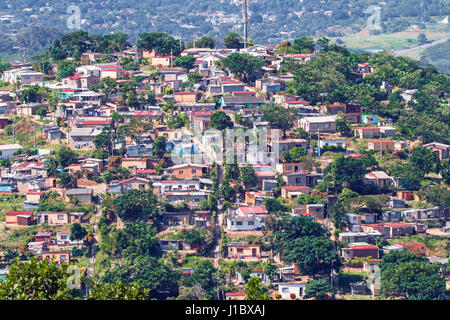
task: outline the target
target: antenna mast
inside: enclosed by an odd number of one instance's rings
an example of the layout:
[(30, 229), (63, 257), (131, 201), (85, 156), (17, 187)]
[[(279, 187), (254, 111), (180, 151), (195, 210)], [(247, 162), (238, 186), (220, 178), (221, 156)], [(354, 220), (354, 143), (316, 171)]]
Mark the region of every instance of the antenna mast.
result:
[(244, 47), (246, 50), (248, 43), (248, 11), (247, 0), (243, 0), (243, 9), (242, 7), (243, 12), (243, 16), (244, 32)]

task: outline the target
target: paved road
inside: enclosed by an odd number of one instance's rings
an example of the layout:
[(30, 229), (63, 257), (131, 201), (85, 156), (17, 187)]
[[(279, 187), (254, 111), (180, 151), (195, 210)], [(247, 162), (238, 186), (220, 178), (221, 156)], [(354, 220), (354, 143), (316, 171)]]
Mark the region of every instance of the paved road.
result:
[(450, 37), (447, 37), (445, 38), (433, 41), (429, 43), (417, 46), (410, 48), (402, 49), (394, 51), (394, 55), (397, 56), (405, 55), (406, 54), (419, 50), (424, 49), (440, 44), (445, 43)]

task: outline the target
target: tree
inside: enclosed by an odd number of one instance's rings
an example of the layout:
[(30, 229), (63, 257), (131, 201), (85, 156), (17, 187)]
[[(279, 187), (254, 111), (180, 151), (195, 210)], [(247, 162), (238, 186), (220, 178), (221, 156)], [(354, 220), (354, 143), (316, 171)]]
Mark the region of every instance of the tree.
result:
[(328, 293), (332, 292), (332, 288), (330, 282), (326, 279), (322, 278), (320, 279), (314, 279), (308, 282), (305, 287), (305, 293), (307, 297), (314, 297), (320, 299), (322, 299), (326, 297)]
[(211, 115), (210, 120), (211, 118), (210, 126), (215, 129), (219, 130), (223, 130), (229, 128), (233, 128), (233, 123), (230, 117), (223, 111), (216, 111)]
[(137, 281), (141, 287), (145, 289), (149, 289), (148, 299), (165, 299), (168, 297), (176, 297), (178, 294), (178, 284), (181, 275), (180, 271), (174, 269), (170, 266), (159, 262), (157, 258), (146, 256), (136, 256), (131, 259), (126, 259), (120, 262), (116, 267), (111, 270), (108, 270), (102, 278), (102, 282), (111, 284), (120, 281), (127, 285)]
[(351, 136), (352, 132), (352, 130), (349, 124), (342, 116), (338, 116), (335, 121), (336, 129), (336, 130), (342, 134), (342, 136), (347, 137)]
[(36, 114), (40, 116), (42, 118), (44, 118), (47, 114), (47, 109), (43, 107), (41, 108), (39, 108), (36, 112)]
[(245, 82), (251, 82), (255, 80), (257, 73), (265, 63), (262, 60), (256, 57), (250, 55), (246, 53), (239, 53), (235, 52), (230, 55), (222, 60), (221, 61), (222, 65), (226, 68), (228, 68), (230, 72), (237, 76), (238, 79)]
[(411, 156), (409, 160), (422, 174), (427, 174), (431, 172), (439, 172), (440, 168), (440, 162), (438, 154), (432, 151), (431, 149), (422, 147), (416, 147), (412, 152)]
[(443, 161), (441, 165), (441, 169), (440, 173), (442, 178), (445, 183), (450, 184), (450, 159), (447, 159)]
[(262, 280), (258, 277), (251, 277), (249, 281), (247, 283), (245, 289), (245, 295), (246, 293), (245, 299), (248, 300), (270, 300), (270, 298), (268, 294), (268, 290), (262, 286)]
[(53, 158), (49, 158), (44, 161), (44, 167), (47, 171), (47, 175), (50, 177), (52, 177), (56, 175), (57, 171), (59, 165), (56, 159), (52, 157)]
[(149, 190), (142, 190), (132, 189), (122, 194), (113, 201), (113, 203), (116, 213), (122, 220), (127, 221), (146, 220), (148, 219), (159, 229), (161, 218), (161, 214), (159, 209), (157, 206), (157, 197)]
[(195, 47), (198, 48), (207, 48), (214, 49), (215, 47), (215, 42), (213, 38), (208, 36), (204, 36), (198, 40), (195, 41)]
[(58, 172), (56, 176), (59, 180), (58, 179), (57, 183), (61, 188), (65, 189), (76, 188), (77, 184), (76, 178), (73, 175), (66, 172)]
[(70, 238), (71, 241), (77, 240), (79, 241), (84, 239), (87, 235), (87, 231), (81, 224), (77, 223), (72, 223), (70, 231), (71, 231)]
[(284, 206), (278, 198), (265, 198), (264, 201), (264, 205), (268, 213), (271, 214), (279, 212), (286, 212), (290, 209), (288, 207)]
[(180, 57), (175, 60), (174, 62), (176, 66), (182, 68), (187, 69), (187, 71), (188, 71), (194, 68), (194, 63), (196, 59), (194, 56), (188, 55), (186, 56)]
[(207, 299), (212, 299), (216, 293), (217, 279), (216, 271), (211, 261), (207, 260), (202, 260), (197, 263), (191, 276), (185, 282), (190, 286), (194, 286), (198, 285), (205, 291)]
[(90, 300), (147, 300), (150, 290), (142, 288), (138, 283), (132, 283), (128, 285), (123, 284), (120, 280), (118, 282), (112, 283), (103, 283), (103, 284), (99, 281), (94, 281), (90, 287), (89, 295), (87, 299)]
[(281, 129), (283, 132), (283, 136), (286, 136), (286, 130), (287, 130), (293, 127), (295, 119), (297, 114), (297, 110), (293, 108), (288, 108), (282, 107), (272, 103), (268, 103), (261, 107), (261, 111), (263, 114), (263, 121), (268, 121), (271, 127), (277, 129)]
[(417, 42), (420, 44), (424, 44), (428, 42), (428, 40), (425, 34), (424, 33), (420, 33), (417, 38)]
[(68, 289), (67, 283), (70, 275), (67, 271), (68, 264), (59, 264), (46, 258), (40, 261), (36, 257), (32, 257), (30, 261), (22, 262), (18, 260), (10, 266), (6, 281), (0, 283), (0, 300), (66, 300), (73, 299), (73, 295), (72, 290)]
[(338, 271), (342, 265), (339, 257), (334, 250), (334, 245), (332, 241), (326, 238), (306, 236), (301, 238), (293, 238), (283, 243), (284, 248), (282, 251), (284, 260), (290, 262), (294, 262), (298, 265), (300, 272), (310, 275), (322, 274), (329, 275), (332, 270)]
[(381, 272), (381, 293), (385, 296), (396, 296), (400, 295), (412, 300), (444, 300), (446, 289), (445, 280), (440, 270), (441, 266), (438, 264), (429, 264), (425, 257), (420, 256), (406, 252), (396, 252), (383, 256), (380, 266)]
[(247, 166), (241, 167), (239, 171), (239, 179), (242, 184), (245, 188), (247, 190), (253, 187), (256, 187), (257, 184), (257, 180), (255, 172), (252, 166), (248, 165)]
[(224, 42), (226, 47), (230, 49), (240, 49), (244, 47), (243, 40), (239, 34), (232, 32), (225, 36), (224, 38)]
[(158, 32), (154, 32), (150, 33), (144, 32), (139, 35), (139, 39), (137, 42), (137, 48), (140, 50), (146, 50), (150, 51), (155, 50), (158, 55), (165, 56), (171, 54), (175, 56), (179, 56), (182, 50), (184, 50), (184, 45), (174, 38), (170, 36), (166, 33)]
[(64, 168), (73, 163), (76, 163), (78, 160), (78, 156), (76, 152), (71, 149), (67, 146), (61, 146), (56, 152), (55, 158), (60, 165), (60, 166)]
[(359, 195), (358, 193), (351, 190), (347, 188), (344, 188), (340, 194), (338, 196), (339, 201), (344, 201), (348, 199), (358, 197)]
[(72, 61), (67, 60), (63, 60), (58, 63), (58, 70), (56, 74), (57, 80), (61, 82), (62, 78), (68, 77), (74, 75), (76, 71), (76, 66), (74, 62)]
[(327, 166), (324, 172), (325, 175), (329, 175), (334, 182), (337, 187), (347, 186), (351, 189), (361, 186), (364, 177), (366, 173), (366, 169), (363, 163), (360, 159), (350, 157), (346, 158), (344, 157), (340, 157)]
[(163, 136), (157, 136), (153, 144), (153, 151), (158, 158), (163, 158), (163, 157), (166, 152), (166, 144), (167, 138)]

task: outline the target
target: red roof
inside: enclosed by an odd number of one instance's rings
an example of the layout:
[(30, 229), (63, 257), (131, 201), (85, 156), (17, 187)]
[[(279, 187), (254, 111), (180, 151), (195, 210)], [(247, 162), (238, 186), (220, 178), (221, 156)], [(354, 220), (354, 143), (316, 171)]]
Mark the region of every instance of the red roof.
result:
[(284, 103), (289, 104), (307, 104), (311, 103), (309, 101), (299, 100), (290, 100), (292, 101), (287, 101)]
[(232, 91), (232, 94), (239, 93), (257, 93), (254, 91)]
[(239, 211), (243, 213), (244, 214), (267, 214), (267, 211), (265, 207), (263, 206), (256, 206), (254, 207), (239, 207)]
[(72, 80), (75, 80), (80, 78), (85, 75), (83, 74), (77, 74), (69, 78)]
[(230, 293), (226, 293), (227, 298), (228, 297), (233, 296), (245, 296), (245, 292), (228, 292)]
[(379, 249), (379, 247), (375, 245), (362, 245), (354, 246), (350, 245), (349, 247), (352, 249), (357, 249), (355, 250), (364, 249)]
[(5, 212), (5, 215), (8, 216), (26, 215), (32, 215), (33, 213), (33, 211), (9, 211)]
[(369, 155), (366, 154), (350, 154), (345, 156), (347, 159), (347, 157), (356, 158), (361, 158)]
[(187, 95), (198, 94), (198, 92), (176, 92), (172, 94), (176, 95)]
[(343, 104), (337, 104), (339, 103), (335, 104), (324, 105), (324, 107), (343, 107), (341, 106), (345, 107), (347, 105)]
[(154, 169), (141, 169), (136, 171), (139, 173), (156, 173), (156, 170)]
[(282, 188), (283, 190), (292, 191), (300, 190), (305, 189), (310, 189), (309, 187), (305, 186), (283, 186)]
[(422, 246), (426, 246), (424, 245), (426, 244), (417, 242), (414, 242), (410, 243), (397, 243), (397, 245), (404, 247), (409, 247)]
[(400, 222), (396, 222), (394, 223), (385, 223), (385, 226), (392, 227), (400, 227), (413, 226), (413, 224), (411, 223)]
[(275, 173), (274, 173), (270, 171), (261, 171), (263, 172), (259, 171), (261, 172), (255, 172), (255, 176), (260, 177), (270, 177), (275, 176)]
[(355, 127), (355, 129), (364, 130), (368, 130), (379, 129), (379, 127), (372, 126), (370, 127)]
[(83, 125), (107, 125), (111, 124), (111, 120), (85, 120), (84, 122), (83, 120)]
[(389, 140), (371, 140), (368, 142), (375, 143), (395, 143), (395, 141)]

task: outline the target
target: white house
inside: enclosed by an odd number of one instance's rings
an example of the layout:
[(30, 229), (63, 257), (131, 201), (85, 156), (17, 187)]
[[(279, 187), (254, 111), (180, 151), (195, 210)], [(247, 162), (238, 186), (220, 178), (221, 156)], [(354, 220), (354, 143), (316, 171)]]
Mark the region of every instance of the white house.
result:
[(22, 147), (22, 146), (18, 144), (8, 144), (4, 145), (0, 145), (0, 159), (7, 159), (13, 156), (14, 153), (23, 148)]
[(278, 287), (278, 292), (281, 296), (282, 299), (291, 299), (291, 294), (295, 294), (296, 299), (297, 298), (302, 297), (305, 295), (305, 289), (306, 283), (296, 282), (292, 282), (294, 283), (287, 283), (279, 284)]

